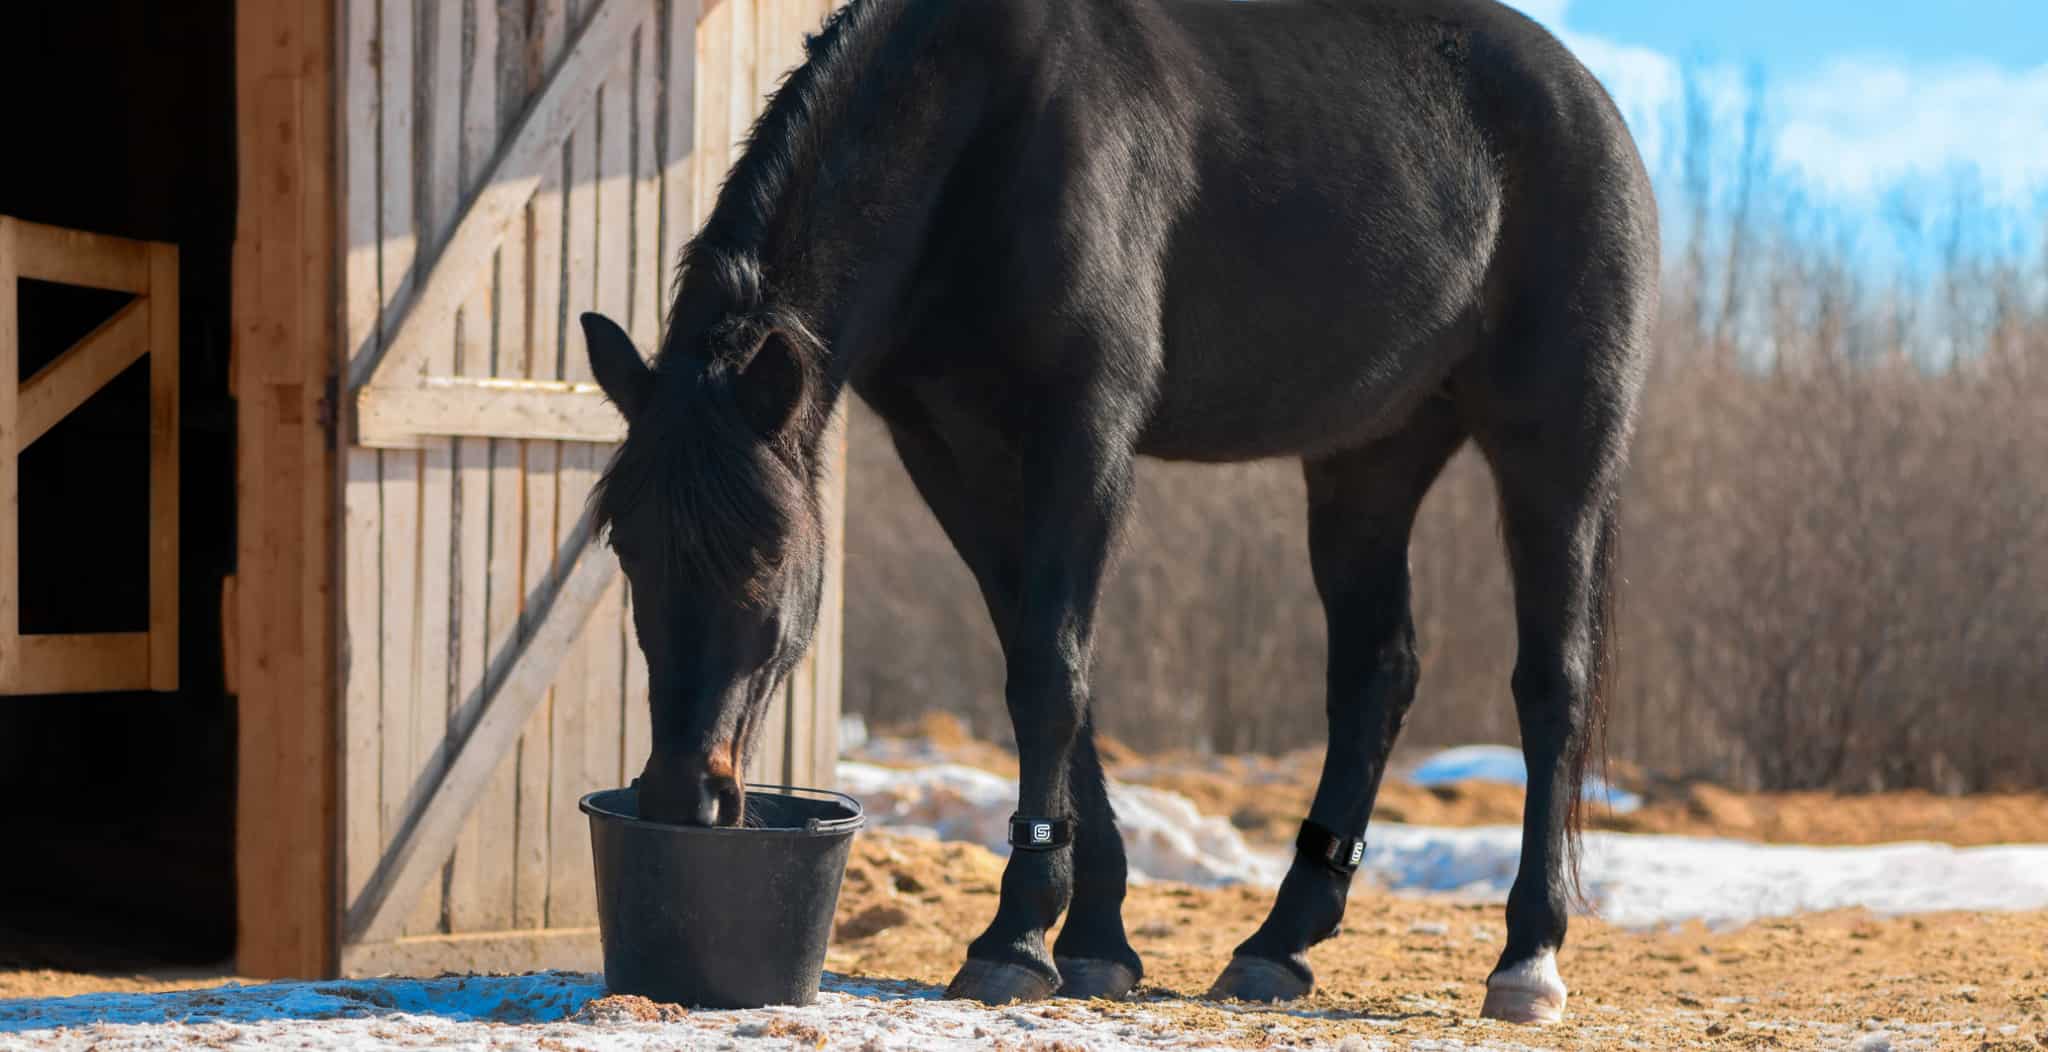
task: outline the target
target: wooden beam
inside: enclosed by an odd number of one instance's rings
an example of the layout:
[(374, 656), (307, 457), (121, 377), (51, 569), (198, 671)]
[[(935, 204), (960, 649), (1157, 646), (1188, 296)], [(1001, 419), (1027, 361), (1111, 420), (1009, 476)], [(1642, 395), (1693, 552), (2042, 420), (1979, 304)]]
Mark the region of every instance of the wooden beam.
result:
[(12, 219), (15, 230), (18, 276), (70, 285), (145, 294), (150, 286), (150, 262), (145, 244), (115, 237)]
[(150, 689), (149, 664), (150, 640), (147, 632), (53, 635), (26, 635), (18, 637), (20, 663), (11, 692), (19, 694), (58, 694)]
[(69, 349), (21, 383), (17, 399), (17, 422), (14, 451), (20, 453), (150, 349), (150, 300), (139, 299), (129, 303)]
[(374, 382), (403, 383), (425, 364), (428, 340), (449, 339), (455, 312), (488, 269), (489, 260), (538, 187), (545, 167), (560, 160), (561, 146), (594, 97), (616, 55), (623, 54), (636, 27), (646, 21), (652, 6), (637, 0), (598, 0), (599, 9), (590, 15), (540, 93), (516, 126), (414, 297), (386, 304), (381, 331), (392, 335), (381, 354), (374, 345), (354, 348), (346, 379), (351, 392)]
[(317, 978), (334, 972), (335, 952), (337, 849), (335, 559), (333, 520), (338, 516), (334, 432), (321, 424), (328, 380), (337, 364), (335, 291), (338, 262), (334, 124), (336, 0), (236, 4), (237, 228), (232, 260), (231, 375), (236, 395), (237, 504), (234, 669), (239, 734), (235, 833), (238, 975)]
[(541, 612), (537, 627), (518, 649), (509, 651), (492, 664), (476, 724), (453, 747), (453, 759), (425, 796), (425, 804), (407, 820), (356, 901), (350, 905), (344, 927), (348, 943), (388, 941), (396, 936), (413, 901), (430, 879), (437, 876), (466, 819), (498, 764), (518, 739), (528, 717), (546, 693), (563, 658), (601, 598), (608, 592), (618, 574), (617, 561), (608, 550), (590, 540), (592, 525), (587, 513), (565, 547), (572, 552), (544, 595), (530, 601), (527, 609)]
[(551, 969), (594, 972), (602, 970), (601, 937), (596, 927), (493, 931), (401, 938), (391, 941), (349, 945), (342, 952), (341, 974), (346, 977), (368, 977), (384, 975), (419, 976), (455, 971), (476, 974), (515, 974)]
[(467, 377), (429, 377), (416, 387), (373, 385), (360, 391), (358, 402), (356, 442), (363, 446), (409, 448), (434, 436), (521, 438), (593, 442), (618, 442), (625, 435), (625, 422), (594, 383)]

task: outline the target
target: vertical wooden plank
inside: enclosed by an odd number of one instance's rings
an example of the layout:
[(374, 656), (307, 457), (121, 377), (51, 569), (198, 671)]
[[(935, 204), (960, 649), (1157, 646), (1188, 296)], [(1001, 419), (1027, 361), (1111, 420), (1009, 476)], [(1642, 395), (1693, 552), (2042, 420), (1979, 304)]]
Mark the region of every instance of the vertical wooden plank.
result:
[[(514, 923), (519, 928), (538, 928), (546, 925), (551, 872), (550, 841), (554, 701), (553, 695), (536, 713), (521, 743), (518, 776), (518, 848), (514, 895)], [(563, 167), (552, 164), (540, 183), (529, 216), (530, 239), (527, 376), (533, 379), (558, 379), (563, 286), (562, 245), (566, 185)], [(557, 546), (555, 514), (559, 443), (526, 442), (524, 472), (523, 558), (522, 596), (543, 581), (552, 569)], [(561, 0), (537, 0), (533, 14), (534, 54), (539, 59), (529, 90), (538, 88), (541, 71), (552, 67), (564, 47), (567, 29), (566, 10)], [(521, 634), (531, 633), (533, 626), (522, 621)]]
[[(488, 663), (513, 637), (519, 602), (519, 444), (510, 440), (462, 439), (457, 446), (457, 479), (461, 517), (457, 670), (452, 725), (464, 732), (474, 721)], [(502, 930), (511, 926), (516, 842), (517, 745), (495, 769), (459, 836), (448, 874), (448, 923), (451, 932)], [(522, 223), (499, 249), (490, 278), (462, 308), (458, 375), (494, 376), (504, 347), (516, 347), (523, 362), (525, 237)], [(462, 185), (472, 193), (498, 144), (500, 66), (497, 0), (468, 0), (469, 45), (464, 54)]]
[[(614, 60), (614, 67), (600, 93), (597, 116), (598, 184), (593, 263), (595, 271), (595, 308), (631, 331), (635, 325), (633, 287), (637, 241), (637, 172), (634, 167), (638, 130), (634, 122), (638, 73), (637, 45), (651, 21), (633, 35), (633, 44)], [(590, 649), (588, 675), (590, 733), (586, 737), (585, 791), (618, 786), (624, 748), (625, 706), (624, 702), (625, 654), (623, 630), (623, 587), (615, 587), (593, 612), (584, 632)], [(585, 443), (593, 488), (615, 445)], [(587, 347), (579, 331), (571, 352), (578, 362), (578, 377), (589, 377)], [(601, 551), (599, 557), (612, 558), (610, 551)]]
[[(343, 890), (345, 904), (362, 891), (378, 860), (382, 845), (381, 769), (382, 707), (381, 642), (381, 454), (351, 446), (345, 453), (343, 492), (344, 686), (345, 756), (342, 824), (345, 831)], [(374, 340), (381, 306), (380, 285), (379, 141), (381, 101), (378, 70), (380, 0), (347, 0), (343, 73), (343, 131), (342, 235), (345, 246), (343, 282), (343, 354), (350, 354)]]
[[(839, 727), (843, 696), (844, 640), (845, 525), (848, 427), (843, 407), (834, 426), (835, 436), (828, 440), (828, 448), (834, 449), (835, 469), (827, 491), (826, 520), (828, 543), (825, 607), (819, 634), (819, 658), (822, 668), (816, 731), (813, 741), (813, 767), (806, 784), (827, 788), (836, 787), (836, 766), (840, 748)], [(832, 0), (817, 0), (815, 20), (819, 27), (832, 16), (838, 5)]]
[(660, 123), (661, 209), (659, 289), (662, 296), (660, 326), (665, 329), (672, 304), (667, 298), (675, 269), (680, 265), (683, 246), (695, 234), (697, 217), (696, 184), (697, 50), (698, 0), (662, 0), (666, 5), (662, 51), (663, 60)]
[(352, 158), (346, 137), (333, 135), (338, 85), (333, 73), (340, 4), (243, 4), (236, 9), (239, 197), (234, 245), (231, 380), (237, 396), (237, 574), (231, 600), (239, 633), (229, 678), (239, 696), (236, 829), (237, 974), (309, 978), (331, 973), (335, 962), (336, 792), (333, 520), (337, 493), (331, 431), (319, 424), (325, 381), (343, 357), (335, 342), (336, 215), (333, 184), (336, 139)]
[(381, 103), (379, 119), (380, 238), (379, 242), (380, 308), (400, 300), (414, 283), (412, 269), (418, 251), (417, 210), (415, 198), (415, 41), (414, 0), (379, 0), (381, 8), (373, 63), (378, 72)]
[[(662, 170), (659, 154), (663, 60), (658, 50), (668, 30), (665, 21), (669, 0), (657, 2), (658, 20), (646, 23), (636, 35), (632, 71), (633, 231), (630, 262), (630, 332), (642, 354), (651, 354), (659, 347), (664, 267), (661, 242)], [(643, 768), (651, 747), (650, 713), (646, 697), (648, 672), (632, 619), (630, 601), (623, 588), (619, 621), (622, 664), (620, 757), (614, 784), (625, 785)]]
[(827, 536), (825, 587), (812, 657), (815, 668), (815, 687), (808, 758), (800, 759), (802, 784), (831, 789), (836, 783), (842, 689), (844, 617), (844, 582), (847, 434), (846, 411), (843, 406), (836, 415), (823, 446), (831, 460), (830, 473), (824, 483), (823, 512)]
[(649, 697), (649, 677), (644, 652), (639, 645), (633, 619), (633, 608), (628, 590), (622, 587), (622, 648), (625, 663), (622, 694), (623, 714), (620, 761), (617, 784), (628, 785), (645, 769), (652, 748)]
[(723, 0), (731, 9), (730, 40), (727, 46), (728, 114), (721, 181), (739, 154), (738, 146), (746, 136), (760, 108), (760, 96), (757, 72), (759, 61), (758, 32), (758, 10), (762, 0)]
[(179, 497), (180, 487), (179, 426), (179, 255), (175, 245), (150, 245), (150, 460), (150, 680), (153, 691), (176, 691), (179, 677)]
[(417, 78), (418, 92), (415, 103), (422, 128), (421, 142), (425, 146), (421, 234), (437, 255), (459, 217), (466, 184), (460, 181), (463, 167), (464, 73), (463, 63), (465, 7), (468, 0), (415, 0), (421, 39), (418, 53), (422, 67)]
[[(791, 784), (804, 784), (801, 776), (811, 745), (810, 727), (815, 715), (817, 652), (815, 645), (793, 673), (776, 700), (781, 719), (771, 717), (763, 731), (769, 735), (779, 731), (781, 769), (773, 781)], [(784, 72), (794, 63), (793, 54), (800, 50), (796, 10), (797, 4), (808, 0), (754, 0), (757, 6), (757, 56), (752, 103), (757, 113), (777, 86)], [(763, 742), (763, 751), (773, 754), (776, 743), (773, 739)]]
[[(429, 782), (445, 762), (450, 708), (453, 562), (458, 553), (454, 528), (455, 451), (451, 439), (428, 441), (420, 451), (418, 554), (416, 566), (416, 664), (412, 721), (412, 777), (415, 787)], [(461, 198), (461, 102), (462, 0), (416, 0), (416, 91), (414, 99), (420, 150), (415, 180), (420, 189), (421, 239), (437, 253), (454, 221)], [(428, 884), (402, 929), (407, 936), (440, 931), (443, 923), (444, 881)], [(461, 322), (459, 318), (430, 345), (425, 366), (432, 375), (453, 373)]]
[[(800, 666), (789, 691), (787, 780), (798, 785), (831, 786), (836, 758), (836, 683), (839, 606), (835, 593), (838, 585), (837, 560), (844, 547), (839, 528), (841, 470), (843, 459), (844, 413), (837, 413), (820, 448), (826, 463), (821, 485), (827, 532), (827, 573), (813, 645)], [(773, 90), (788, 70), (804, 61), (802, 36), (820, 22), (819, 0), (760, 0), (778, 10), (772, 62), (764, 62), (764, 94)]]
[(382, 611), (380, 635), (383, 731), (381, 737), (380, 846), (389, 847), (411, 809), (417, 769), (413, 721), (418, 681), (418, 578), (420, 494), (420, 457), (416, 449), (383, 453), (379, 486), (381, 495), (379, 589)]
[(709, 215), (729, 165), (733, 135), (730, 102), (732, 91), (732, 28), (739, 0), (717, 0), (704, 12), (696, 33), (696, 90), (694, 214), (699, 225)]
[[(381, 454), (380, 596), (383, 607), (380, 636), (383, 728), (381, 737), (380, 850), (392, 844), (415, 803), (423, 765), (420, 718), (442, 710), (421, 692), (420, 581), (423, 458), (420, 450), (397, 450)], [(381, 0), (377, 55), (380, 73), (381, 118), (379, 132), (380, 314), (409, 294), (418, 253), (419, 202), (414, 191), (423, 168), (417, 142), (416, 84), (417, 27), (413, 0)], [(380, 343), (393, 334), (380, 330)]]
[(756, 70), (755, 112), (765, 108), (765, 99), (774, 92), (786, 72), (794, 66), (801, 51), (802, 6), (808, 6), (809, 0), (755, 0), (758, 6), (757, 21), (760, 58)]
[[(595, 922), (595, 910), (587, 823), (577, 808), (577, 798), (589, 788), (589, 736), (600, 733), (602, 715), (590, 693), (591, 637), (586, 629), (564, 659), (555, 681), (552, 733), (554, 771), (551, 791), (549, 927), (581, 926)], [(594, 307), (597, 250), (602, 232), (598, 229), (599, 145), (594, 113), (579, 124), (568, 145), (566, 244), (562, 379), (585, 380), (591, 376), (575, 318)], [(578, 519), (595, 478), (593, 451), (588, 443), (563, 443), (558, 474), (556, 516), (558, 535)], [(600, 89), (597, 105), (603, 107), (605, 92)]]
[(620, 318), (644, 356), (651, 356), (658, 347), (663, 265), (660, 244), (661, 173), (657, 149), (657, 102), (660, 85), (658, 46), (661, 27), (649, 20), (635, 34), (630, 74), (631, 86), (632, 228), (628, 249), (629, 317)]
[(0, 564), (0, 683), (13, 683), (17, 679), (20, 663), (18, 585), (19, 569), (18, 502), (18, 459), (16, 455), (17, 395), (19, 368), (18, 263), (14, 223), (0, 216), (0, 513)]

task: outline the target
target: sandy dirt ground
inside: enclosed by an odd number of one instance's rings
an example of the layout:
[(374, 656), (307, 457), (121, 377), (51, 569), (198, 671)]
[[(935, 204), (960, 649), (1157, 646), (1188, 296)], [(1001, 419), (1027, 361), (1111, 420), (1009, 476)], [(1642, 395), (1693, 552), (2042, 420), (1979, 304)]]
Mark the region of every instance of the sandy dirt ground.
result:
[[(1498, 905), (1397, 898), (1360, 886), (1340, 935), (1310, 952), (1320, 986), (1310, 998), (1285, 1006), (1220, 1004), (1199, 999), (1237, 940), (1256, 926), (1270, 902), (1269, 890), (1147, 884), (1133, 887), (1125, 916), (1148, 973), (1135, 998), (1124, 1002), (1061, 1002), (987, 1015), (989, 1045), (1048, 1052), (1089, 1048), (1085, 1034), (1117, 1035), (1117, 1047), (1339, 1048), (1734, 1049), (1957, 1049), (2014, 1052), (2048, 1048), (2048, 913), (1933, 914), (1884, 920), (1854, 910), (1767, 921), (1720, 933), (1694, 927), (1634, 933), (1580, 918), (1559, 963), (1573, 992), (1568, 1020), (1558, 1027), (1535, 1031), (1476, 1019), (1485, 977), (1499, 950), (1502, 922)], [(837, 988), (891, 991), (885, 999), (931, 997), (956, 968), (968, 940), (994, 912), (1002, 861), (982, 847), (869, 831), (855, 841), (828, 966)], [(760, 1020), (739, 1023), (627, 998), (585, 1003), (568, 1022), (647, 1025), (691, 1019), (691, 1033), (722, 1047), (733, 1034), (796, 1039), (761, 1047), (839, 1047), (826, 1020), (795, 1011), (771, 1033)], [(0, 976), (0, 999), (112, 990), (180, 989), (220, 983), (221, 977), (193, 974), (112, 977), (14, 971)], [(414, 1029), (424, 1045), (461, 1036), (434, 1021)], [(544, 1033), (514, 1029), (487, 1031), (513, 1043)], [(562, 1047), (610, 1047), (578, 1042), (564, 1023), (545, 1034), (571, 1036)]]
[(0, 1001), (27, 998), (65, 997), (97, 993), (146, 993), (205, 988), (237, 980), (224, 965), (220, 968), (174, 968), (135, 972), (126, 971), (108, 972), (73, 971), (44, 968), (0, 968)]
[[(1285, 1010), (1211, 1004), (1198, 999), (1239, 940), (1254, 929), (1272, 900), (1265, 889), (1204, 889), (1156, 883), (1132, 888), (1126, 923), (1148, 971), (1135, 1007), (1194, 1029), (1236, 1031), (1247, 1048), (1277, 1044), (1245, 1025), (1267, 1012), (1313, 1044), (1355, 1034), (1416, 1040), (1508, 1041), (1546, 1048), (1833, 1048), (1863, 1040), (1866, 1047), (1924, 1047), (2007, 1050), (2048, 1048), (2048, 914), (1938, 914), (1885, 920), (1850, 911), (1759, 922), (1734, 931), (1712, 932), (1696, 926), (1654, 933), (1624, 931), (1581, 917), (1559, 962), (1573, 996), (1564, 1026), (1535, 1033), (1476, 1019), (1485, 979), (1499, 952), (1503, 922), (1498, 905), (1393, 898), (1359, 887), (1340, 935), (1310, 951), (1319, 991)], [(849, 867), (829, 967), (846, 974), (944, 983), (994, 909), (1002, 861), (980, 847), (865, 834)]]
[[(1928, 914), (1891, 919), (1849, 910), (1767, 920), (1720, 932), (1697, 926), (1634, 932), (1577, 918), (1559, 964), (1573, 995), (1565, 1024), (1535, 1032), (1475, 1018), (1504, 928), (1499, 904), (1389, 895), (1360, 881), (1340, 935), (1310, 952), (1319, 988), (1304, 1002), (1278, 1007), (1210, 1003), (1199, 999), (1238, 941), (1255, 928), (1271, 901), (1271, 890), (1150, 883), (1132, 887), (1125, 920), (1148, 971), (1139, 993), (1128, 1002), (1056, 1002), (998, 1019), (1025, 1021), (997, 1043), (1047, 1050), (1089, 1046), (1044, 1035), (1118, 1031), (1148, 1047), (1171, 1047), (1191, 1040), (1228, 1047), (1670, 1049), (1934, 1048), (2007, 1051), (2048, 1049), (2048, 912)], [(995, 909), (1003, 861), (983, 848), (868, 830), (855, 841), (827, 967), (840, 985), (864, 983), (929, 998), (949, 977)], [(1774, 842), (1857, 844), (1916, 839), (1967, 845), (2048, 841), (2048, 794), (1943, 798), (1921, 795), (1740, 794), (1700, 784), (1651, 784), (1617, 771), (1616, 781), (1645, 794), (1646, 805), (1631, 815), (1599, 815), (1595, 827), (1620, 831), (1719, 835)], [(1111, 743), (1104, 752), (1118, 778), (1182, 792), (1208, 813), (1227, 815), (1254, 840), (1278, 844), (1290, 838), (1313, 785), (1319, 755), (1274, 758), (1140, 757)], [(1426, 790), (1390, 779), (1377, 814), (1384, 819), (1435, 825), (1484, 825), (1519, 822), (1520, 791), (1475, 782)], [(107, 991), (140, 992), (213, 986), (228, 976), (200, 969), (135, 975), (0, 969), (0, 1001)], [(1014, 773), (1009, 754), (942, 724), (924, 728), (921, 763), (941, 759)], [(586, 1006), (582, 1016), (661, 1017), (679, 1010), (622, 1002)], [(816, 1032), (823, 1047), (837, 1047), (828, 1028)]]

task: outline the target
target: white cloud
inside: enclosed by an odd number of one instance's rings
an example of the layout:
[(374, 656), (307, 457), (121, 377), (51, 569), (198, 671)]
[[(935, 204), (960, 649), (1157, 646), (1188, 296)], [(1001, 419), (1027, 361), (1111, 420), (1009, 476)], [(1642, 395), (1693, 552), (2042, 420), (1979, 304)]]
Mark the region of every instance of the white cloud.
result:
[[(2048, 184), (2048, 64), (2015, 71), (1984, 63), (1917, 65), (1894, 59), (1843, 56), (1801, 76), (1766, 85), (1765, 107), (1776, 155), (1784, 168), (1812, 191), (1848, 204), (1868, 206), (1896, 186), (1945, 180), (1960, 170), (1975, 169), (1981, 191), (1992, 202), (2015, 206), (2037, 199)], [(1626, 116), (1653, 171), (1662, 170), (1683, 90), (1680, 63), (1667, 53), (1575, 29), (1570, 23), (1570, 0), (1510, 0), (1516, 6), (1554, 31), (1603, 82)], [(1741, 69), (1725, 64), (1698, 70), (1709, 102), (1728, 120), (1738, 119), (1746, 98)]]
[(1985, 63), (1914, 69), (1887, 60), (1843, 59), (1772, 91), (1770, 99), (1777, 112), (1777, 150), (1783, 161), (1818, 188), (1836, 194), (1867, 199), (1898, 183), (1944, 175), (1958, 168), (1975, 167), (1987, 197), (2011, 204), (2027, 200), (2048, 183), (2048, 63), (2028, 71), (2009, 71)]

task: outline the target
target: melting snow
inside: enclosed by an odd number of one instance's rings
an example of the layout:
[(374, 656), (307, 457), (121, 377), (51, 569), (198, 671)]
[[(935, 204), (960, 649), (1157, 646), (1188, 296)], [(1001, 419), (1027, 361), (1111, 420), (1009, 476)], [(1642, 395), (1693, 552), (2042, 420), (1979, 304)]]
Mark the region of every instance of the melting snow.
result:
[[(1644, 928), (1696, 919), (1718, 927), (1809, 911), (1856, 907), (1887, 913), (2048, 908), (2048, 845), (1960, 848), (1921, 843), (1860, 847), (1765, 845), (1722, 839), (1611, 833), (1587, 834), (1582, 872), (1599, 915), (1615, 924)], [(1239, 883), (1275, 886), (1287, 868), (1287, 853), (1250, 845), (1226, 819), (1198, 814), (1188, 799), (1163, 790), (1112, 783), (1111, 798), (1136, 876), (1209, 885)], [(976, 842), (1005, 855), (1006, 821), (1016, 802), (1015, 780), (955, 764), (899, 771), (859, 763), (840, 764), (841, 787), (862, 800), (875, 824), (943, 839)], [(1367, 878), (1396, 893), (1439, 893), (1504, 902), (1519, 863), (1519, 827), (1441, 828), (1377, 822), (1370, 830), (1362, 868)]]
[[(1523, 754), (1520, 749), (1498, 745), (1470, 745), (1443, 750), (1423, 761), (1408, 773), (1408, 781), (1426, 787), (1470, 780), (1497, 782), (1522, 787), (1528, 783)], [(1615, 813), (1629, 813), (1639, 808), (1642, 802), (1639, 796), (1606, 783), (1596, 777), (1589, 777), (1580, 795), (1587, 800), (1604, 801)]]
[[(205, 1047), (326, 1050), (365, 1048), (575, 1048), (606, 1052), (664, 1049), (888, 1049), (892, 1052), (1006, 1046), (1087, 1048), (1099, 1052), (1171, 1049), (1180, 1052), (1239, 1047), (1248, 1039), (1285, 1037), (1293, 1030), (1287, 1009), (1250, 1009), (1241, 1025), (1192, 1031), (1138, 1004), (1106, 1008), (1073, 1002), (1000, 1008), (940, 1000), (937, 987), (828, 976), (814, 1006), (675, 1013), (668, 1020), (640, 1019), (632, 1011), (583, 1012), (585, 1005), (604, 994), (600, 976), (549, 971), (525, 976), (282, 983), (147, 995), (127, 994), (0, 1002), (0, 1049), (139, 1051)], [(1339, 1047), (1359, 1051), (1396, 1047), (1389, 1041), (1352, 1036)], [(1525, 1047), (1448, 1041), (1416, 1046), (1448, 1049)]]
[[(1203, 885), (1238, 884), (1277, 885), (1287, 867), (1286, 858), (1254, 850), (1226, 818), (1201, 815), (1185, 796), (1153, 788), (1112, 782), (1110, 794), (1135, 880), (1167, 880)], [(839, 788), (861, 800), (871, 822), (905, 832), (979, 844), (1007, 856), (1007, 822), (1018, 801), (1016, 780), (964, 765), (945, 764), (909, 769), (894, 769), (843, 761), (837, 766)]]

